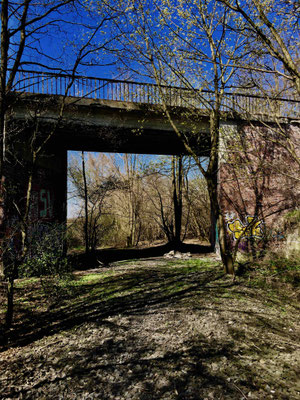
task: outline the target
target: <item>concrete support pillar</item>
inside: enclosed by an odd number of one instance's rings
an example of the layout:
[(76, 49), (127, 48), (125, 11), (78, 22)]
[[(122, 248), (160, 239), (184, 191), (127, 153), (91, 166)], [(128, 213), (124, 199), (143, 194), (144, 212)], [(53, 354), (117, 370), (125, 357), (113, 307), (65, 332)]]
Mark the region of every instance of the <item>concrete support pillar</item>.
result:
[(38, 161), (34, 174), (32, 200), (31, 211), (31, 219), (33, 223), (35, 222), (47, 224), (48, 223), (64, 224), (66, 220), (67, 194), (67, 153), (66, 149), (56, 149), (52, 147), (48, 149)]
[[(67, 150), (64, 148), (57, 148), (53, 145), (47, 148), (38, 158), (33, 170), (33, 174), (28, 228), (29, 234), (34, 233), (41, 237), (43, 233), (55, 226), (60, 226), (59, 231), (64, 231), (66, 224), (67, 194)], [(5, 181), (6, 193), (5, 200), (1, 207), (0, 230), (1, 228), (1, 247), (3, 255), (0, 261), (5, 260), (5, 253), (9, 247), (10, 258), (20, 250), (22, 218), (24, 218), (27, 191), (30, 172), (31, 168), (30, 161), (30, 154), (28, 149), (25, 144), (22, 149), (17, 149), (14, 155), (14, 159), (9, 162), (6, 171)]]

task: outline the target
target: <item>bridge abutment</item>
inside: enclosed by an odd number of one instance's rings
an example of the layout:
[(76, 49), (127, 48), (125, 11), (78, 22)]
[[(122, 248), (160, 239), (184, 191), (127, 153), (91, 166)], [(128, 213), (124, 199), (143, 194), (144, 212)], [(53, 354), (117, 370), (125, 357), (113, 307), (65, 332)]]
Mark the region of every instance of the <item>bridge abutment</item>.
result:
[[(15, 257), (16, 253), (20, 252), (21, 244), (21, 233), (25, 226), (26, 222), (26, 214), (28, 208), (28, 218), (27, 225), (29, 242), (34, 240), (39, 236), (42, 241), (43, 233), (48, 232), (55, 227), (59, 227), (60, 232), (65, 231), (67, 210), (67, 149), (56, 146), (54, 142), (49, 146), (38, 156), (33, 166), (32, 161), (32, 154), (28, 143), (23, 143), (20, 147), (20, 141), (15, 147), (13, 155), (6, 161), (5, 174), (4, 194), (1, 206), (1, 218), (0, 222), (1, 228), (3, 260), (9, 254), (9, 260)], [(29, 202), (26, 201), (30, 192), (30, 198)]]
[[(13, 159), (7, 161), (7, 169), (5, 177), (8, 196), (4, 196), (0, 218), (2, 234), (12, 238), (12, 242), (17, 242), (20, 221), (25, 212), (26, 195), (31, 168), (30, 140), (34, 123), (38, 124), (41, 135), (47, 135), (50, 130), (56, 131), (50, 142), (39, 156), (36, 164), (33, 169), (29, 220), (31, 229), (43, 229), (56, 225), (64, 226), (66, 222), (67, 190), (67, 150), (75, 150), (153, 154), (184, 154), (185, 148), (164, 114), (159, 100), (150, 96), (137, 99), (134, 89), (125, 96), (118, 89), (113, 97), (106, 83), (102, 95), (95, 90), (83, 97), (70, 96), (66, 99), (62, 97), (62, 93), (18, 93), (12, 94), (12, 119), (19, 129), (18, 141), (10, 150)], [(270, 123), (278, 117), (271, 115), (269, 101), (258, 96), (251, 98), (241, 94), (233, 97), (228, 93), (227, 101), (232, 100), (225, 106), (224, 118), (232, 118), (221, 123), (221, 141), (219, 151), (219, 198), (226, 221), (228, 239), (234, 244), (246, 226), (246, 241), (263, 237), (263, 226), (273, 226), (278, 220), (278, 216), (299, 204), (299, 177), (294, 178), (299, 171), (295, 157), (299, 156), (299, 102), (293, 101), (292, 107), (282, 108), (284, 123)], [(208, 113), (200, 107), (191, 113), (186, 113), (186, 103), (169, 104), (171, 114), (175, 124), (187, 135), (192, 133), (193, 143), (199, 156), (206, 158), (209, 154), (210, 143), (209, 120)], [(284, 137), (296, 144), (297, 153), (293, 156), (280, 141)], [(59, 113), (63, 100), (66, 100), (62, 119)], [(234, 104), (238, 97), (241, 107), (234, 112)], [(215, 230), (212, 229), (212, 245), (216, 240)], [(143, 85), (143, 89), (152, 90), (155, 86)], [(121, 82), (109, 82), (120, 89)], [(288, 118), (296, 118), (298, 123), (290, 123)], [(281, 99), (285, 105), (289, 105), (288, 99)], [(254, 216), (258, 220), (249, 227)], [(256, 120), (251, 122), (249, 116)]]
[(237, 124), (222, 123), (221, 130), (219, 177), (219, 200), (222, 208), (226, 226), (227, 238), (232, 248), (238, 245), (240, 252), (251, 252), (255, 246), (258, 250), (269, 247), (278, 247), (285, 243), (287, 236), (285, 215), (290, 211), (298, 209), (300, 202), (299, 161), (300, 151), (300, 127), (299, 123), (279, 124), (266, 124), (258, 122), (241, 121)]

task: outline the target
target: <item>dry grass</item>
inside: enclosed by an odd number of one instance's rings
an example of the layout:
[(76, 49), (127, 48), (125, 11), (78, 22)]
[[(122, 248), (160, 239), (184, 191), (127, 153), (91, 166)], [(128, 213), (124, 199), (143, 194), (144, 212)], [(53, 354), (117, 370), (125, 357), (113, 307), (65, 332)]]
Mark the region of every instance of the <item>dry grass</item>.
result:
[(299, 332), (299, 306), (288, 284), (274, 288), (265, 281), (259, 286), (257, 277), (240, 278), (235, 284), (225, 276), (217, 262), (210, 258), (168, 261), (161, 258), (115, 263), (105, 268), (76, 273), (64, 296), (55, 303), (48, 303), (36, 281), (19, 281), (17, 293), (17, 319), (9, 340), (10, 347), (0, 352), (0, 398), (7, 399), (149, 399), (280, 399), (297, 400), (300, 395), (298, 378), (300, 357)]

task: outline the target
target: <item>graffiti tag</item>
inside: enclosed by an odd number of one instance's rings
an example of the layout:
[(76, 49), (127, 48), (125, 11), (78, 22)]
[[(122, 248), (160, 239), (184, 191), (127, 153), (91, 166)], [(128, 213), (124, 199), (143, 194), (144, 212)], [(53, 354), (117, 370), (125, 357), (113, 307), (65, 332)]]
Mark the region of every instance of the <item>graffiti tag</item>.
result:
[(256, 220), (256, 218), (252, 216), (247, 216), (246, 218), (246, 222), (244, 223), (239, 219), (234, 219), (230, 220), (227, 222), (227, 226), (229, 231), (233, 236), (235, 240), (239, 239), (241, 236), (247, 238), (262, 238), (264, 234), (264, 225), (263, 221), (259, 220)]
[(53, 202), (51, 198), (52, 197), (50, 191), (45, 189), (40, 189), (39, 194), (39, 217), (42, 219), (51, 219), (53, 215)]

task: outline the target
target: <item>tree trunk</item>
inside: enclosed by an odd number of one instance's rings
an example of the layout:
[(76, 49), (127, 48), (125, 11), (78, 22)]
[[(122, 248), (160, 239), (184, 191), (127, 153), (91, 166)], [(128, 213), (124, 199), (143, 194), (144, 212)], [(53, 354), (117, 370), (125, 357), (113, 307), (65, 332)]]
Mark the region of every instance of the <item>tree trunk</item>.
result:
[(14, 307), (14, 283), (17, 276), (18, 268), (19, 264), (17, 260), (15, 260), (13, 264), (11, 273), (8, 280), (7, 293), (7, 306), (5, 318), (6, 328), (10, 328), (12, 324), (13, 319)]
[(84, 151), (82, 151), (82, 171), (84, 187), (84, 200), (85, 220), (84, 225), (85, 245), (85, 250), (86, 256), (89, 252), (89, 241), (88, 218), (88, 193), (86, 177), (85, 160), (84, 155)]
[(219, 204), (217, 188), (217, 184), (215, 183), (213, 178), (207, 177), (208, 190), (210, 198), (212, 213), (217, 224), (218, 238), (220, 249), (220, 253), (224, 267), (226, 273), (234, 275), (234, 265), (232, 256), (228, 244), (226, 237), (226, 231), (223, 217), (220, 208)]
[(217, 104), (216, 109), (211, 111), (210, 120), (211, 146), (210, 159), (205, 178), (207, 183), (211, 206), (212, 215), (217, 223), (218, 235), (221, 256), (224, 267), (226, 273), (234, 275), (234, 264), (233, 259), (226, 237), (226, 231), (223, 217), (219, 201), (218, 190), (219, 183), (218, 180), (219, 158), (219, 144), (220, 140), (219, 123), (219, 112)]
[(30, 167), (27, 186), (25, 203), (24, 208), (19, 216), (21, 223), (21, 227), (20, 231), (21, 237), (21, 241), (20, 246), (13, 242), (13, 248), (7, 251), (12, 254), (10, 258), (14, 261), (7, 261), (10, 263), (7, 268), (8, 272), (7, 300), (6, 319), (6, 325), (9, 329), (13, 321), (14, 307), (14, 282), (17, 277), (19, 272), (19, 268), (23, 263), (27, 254), (28, 250), (28, 223), (30, 215), (30, 211), (32, 194), (32, 185), (36, 159), (36, 155), (34, 152), (32, 155), (32, 163)]
[(172, 156), (172, 178), (173, 194), (174, 216), (174, 223), (175, 227), (174, 238), (174, 244), (175, 248), (179, 248), (181, 243), (182, 216), (182, 175), (183, 177), (182, 170), (182, 156)]
[[(1, 203), (0, 207), (4, 208), (5, 198), (4, 177), (4, 162), (5, 140), (5, 124), (6, 102), (6, 84), (7, 66), (8, 56), (7, 52), (9, 43), (8, 34), (8, 0), (3, 0), (1, 3), (1, 59), (0, 82), (0, 199)], [(3, 262), (2, 255), (1, 253), (0, 266), (0, 279), (4, 279), (4, 267)], [(1, 222), (1, 231), (4, 232), (4, 217)], [(0, 239), (1, 242), (5, 240), (4, 234)], [(5, 213), (3, 208), (0, 212)]]
[(5, 124), (6, 102), (6, 81), (7, 73), (8, 51), (9, 44), (8, 29), (8, 0), (3, 0), (1, 3), (1, 60), (0, 83), (0, 133), (1, 137), (0, 144), (0, 178), (2, 182), (3, 170), (4, 152), (5, 146), (4, 142), (5, 138), (4, 136), (5, 130)]

